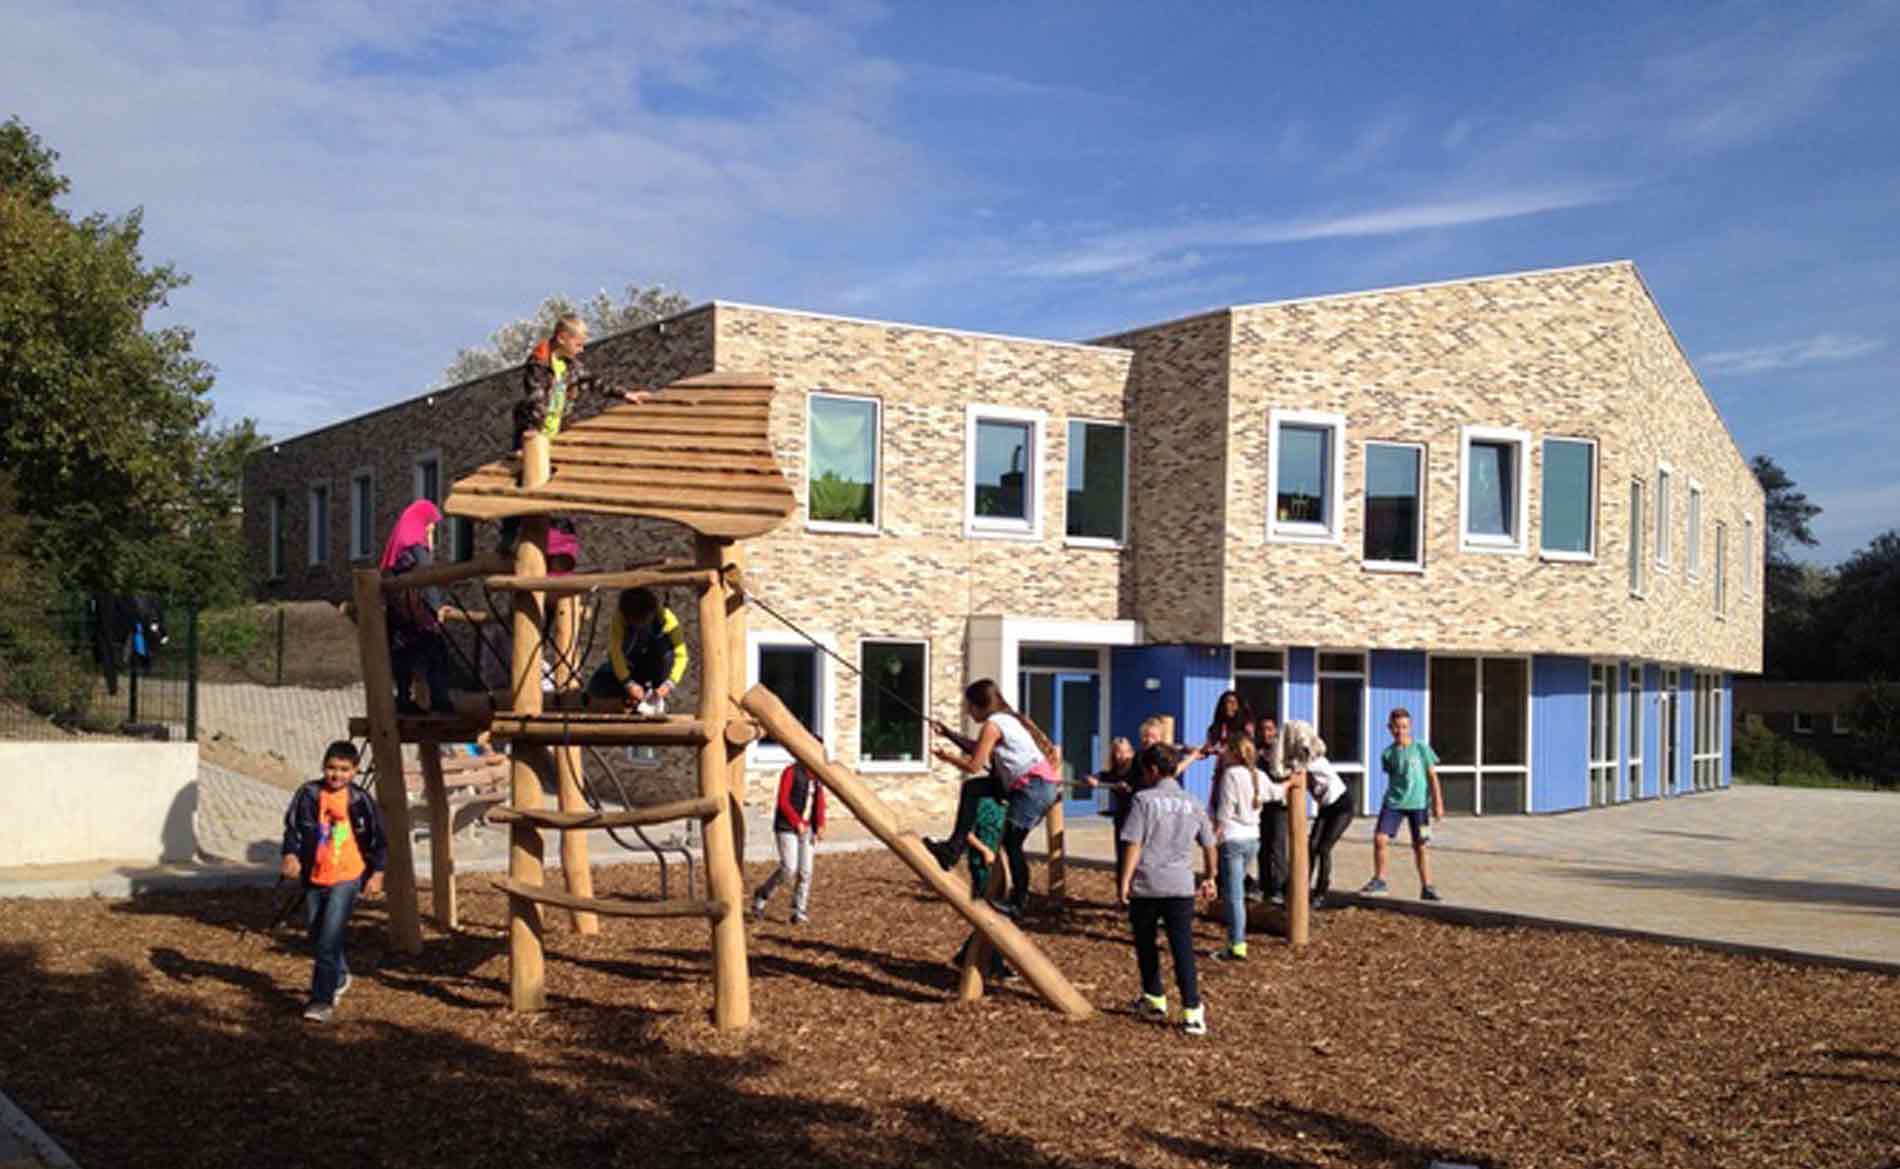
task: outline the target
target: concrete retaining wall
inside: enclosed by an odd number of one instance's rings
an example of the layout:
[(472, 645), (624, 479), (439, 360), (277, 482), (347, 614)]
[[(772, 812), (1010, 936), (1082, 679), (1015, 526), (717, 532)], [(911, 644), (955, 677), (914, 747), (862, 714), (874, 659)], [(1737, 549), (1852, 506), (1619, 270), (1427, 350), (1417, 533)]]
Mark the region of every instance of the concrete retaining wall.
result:
[(0, 743), (0, 866), (68, 863), (106, 859), (154, 861), (191, 860), (195, 851), (193, 825), (199, 752), (195, 743)]

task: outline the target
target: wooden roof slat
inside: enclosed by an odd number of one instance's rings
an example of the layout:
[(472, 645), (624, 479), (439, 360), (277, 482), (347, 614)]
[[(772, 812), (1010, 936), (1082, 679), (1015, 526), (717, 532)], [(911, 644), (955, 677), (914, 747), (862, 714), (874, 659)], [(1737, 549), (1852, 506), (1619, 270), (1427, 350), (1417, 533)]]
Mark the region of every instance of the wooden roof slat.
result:
[(558, 439), (552, 446), (553, 465), (558, 466), (567, 445), (628, 450), (670, 450), (683, 451), (700, 450), (709, 452), (771, 455), (772, 449), (767, 441), (747, 435), (694, 435), (641, 432), (612, 433), (595, 431), (565, 443)]
[(661, 483), (633, 488), (615, 486), (602, 490), (589, 490), (588, 485), (563, 486), (558, 479), (544, 486), (527, 491), (512, 487), (470, 485), (467, 492), (476, 496), (495, 496), (530, 500), (539, 499), (564, 505), (583, 505), (595, 502), (628, 506), (649, 502), (665, 507), (683, 507), (693, 510), (758, 514), (779, 514), (789, 494), (767, 491), (712, 488), (708, 489), (673, 487)]
[(637, 417), (591, 420), (587, 433), (636, 434), (681, 434), (756, 435), (762, 430), (765, 419), (739, 419), (712, 417), (681, 410), (674, 416), (651, 416), (644, 413)]
[[(656, 487), (686, 487), (777, 494), (788, 489), (780, 478), (756, 471), (719, 469), (680, 465), (633, 467), (623, 465), (579, 466), (568, 464), (549, 486), (575, 488), (583, 486), (590, 490), (611, 492), (626, 488), (644, 490)], [(485, 468), (465, 477), (462, 483), (472, 489), (513, 489), (516, 485), (516, 478), (500, 468)]]

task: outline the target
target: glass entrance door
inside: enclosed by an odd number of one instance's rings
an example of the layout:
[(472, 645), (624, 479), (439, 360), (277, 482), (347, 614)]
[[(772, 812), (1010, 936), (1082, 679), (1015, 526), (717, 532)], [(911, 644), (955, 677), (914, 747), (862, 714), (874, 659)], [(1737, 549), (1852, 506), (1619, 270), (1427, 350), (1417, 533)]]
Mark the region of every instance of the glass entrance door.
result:
[(1100, 723), (1101, 677), (1098, 670), (1031, 666), (1020, 670), (1019, 693), (1023, 696), (1024, 710), (1061, 750), (1060, 774), (1064, 785), (1065, 812), (1071, 815), (1094, 814), (1098, 807), (1095, 792), (1076, 783), (1095, 771), (1104, 752)]

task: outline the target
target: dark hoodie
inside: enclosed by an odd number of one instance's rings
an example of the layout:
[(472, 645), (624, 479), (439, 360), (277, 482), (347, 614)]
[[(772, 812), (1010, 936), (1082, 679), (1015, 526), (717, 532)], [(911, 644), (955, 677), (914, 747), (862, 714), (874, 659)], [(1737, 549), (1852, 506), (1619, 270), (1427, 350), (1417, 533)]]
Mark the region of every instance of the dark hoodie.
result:
[(511, 446), (518, 449), (522, 432), (545, 430), (551, 437), (560, 430), (581, 395), (600, 390), (599, 380), (586, 372), (579, 357), (564, 360), (564, 376), (557, 378), (554, 367), (554, 354), (552, 337), (538, 343), (523, 369), (523, 397), (514, 407)]

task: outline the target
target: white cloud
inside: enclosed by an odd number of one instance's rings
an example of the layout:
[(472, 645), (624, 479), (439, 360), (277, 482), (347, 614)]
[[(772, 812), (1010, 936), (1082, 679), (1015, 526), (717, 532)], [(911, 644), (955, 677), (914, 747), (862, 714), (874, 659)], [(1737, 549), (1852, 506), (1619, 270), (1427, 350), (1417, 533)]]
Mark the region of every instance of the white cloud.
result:
[(1777, 370), (1794, 369), (1816, 364), (1850, 361), (1880, 350), (1886, 346), (1886, 340), (1831, 333), (1822, 333), (1805, 339), (1773, 345), (1715, 352), (1702, 355), (1697, 364), (1705, 375), (1746, 375)]

